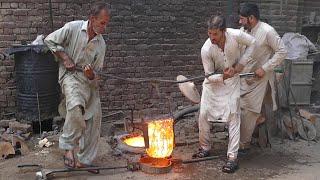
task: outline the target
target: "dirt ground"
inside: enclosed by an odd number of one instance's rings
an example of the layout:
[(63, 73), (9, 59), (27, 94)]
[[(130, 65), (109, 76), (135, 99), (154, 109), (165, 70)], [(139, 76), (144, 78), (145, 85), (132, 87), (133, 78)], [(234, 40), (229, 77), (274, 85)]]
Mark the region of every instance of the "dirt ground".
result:
[[(261, 149), (255, 146), (246, 157), (240, 159), (240, 168), (235, 174), (225, 174), (220, 171), (224, 163), (227, 144), (226, 141), (219, 141), (215, 145), (212, 154), (221, 155), (221, 158), (203, 162), (184, 165), (175, 165), (170, 173), (159, 175), (152, 175), (144, 173), (140, 171), (132, 172), (125, 170), (110, 170), (102, 171), (100, 175), (95, 175), (85, 172), (64, 173), (55, 175), (54, 179), (88, 180), (121, 179), (128, 179), (132, 180), (139, 179), (169, 179), (224, 179), (312, 179), (320, 179), (320, 143), (312, 142), (307, 142), (303, 140), (291, 141), (285, 139), (283, 143), (280, 138), (272, 138), (272, 149)], [(25, 155), (0, 161), (0, 180), (31, 179), (35, 179), (35, 171), (38, 169), (30, 168), (20, 169), (16, 167), (19, 164), (31, 163), (34, 164), (40, 164), (47, 168), (63, 168), (62, 155), (63, 151), (59, 150), (57, 144), (52, 147), (43, 149), (35, 148)], [(110, 166), (117, 166), (126, 164), (125, 160), (120, 157), (111, 156), (112, 151), (105, 138), (101, 138), (98, 156), (96, 162), (97, 165)], [(192, 154), (197, 148), (197, 144), (175, 147), (173, 156), (176, 158), (189, 159)]]

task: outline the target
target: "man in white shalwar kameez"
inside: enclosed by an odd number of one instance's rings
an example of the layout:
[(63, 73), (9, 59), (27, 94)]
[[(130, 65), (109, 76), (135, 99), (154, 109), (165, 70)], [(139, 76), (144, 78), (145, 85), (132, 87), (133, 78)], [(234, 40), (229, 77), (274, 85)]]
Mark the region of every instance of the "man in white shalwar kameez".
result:
[[(228, 161), (223, 168), (223, 172), (232, 173), (238, 168), (237, 159), (237, 152), (239, 147), (240, 129), (240, 80), (239, 73), (251, 58), (255, 42), (254, 38), (246, 33), (236, 29), (226, 28), (226, 23), (224, 17), (220, 16), (210, 17), (208, 24), (208, 37), (201, 50), (201, 56), (205, 74), (214, 73), (216, 74), (204, 79), (201, 100), (199, 120), (199, 137), (200, 147), (199, 152), (193, 155), (193, 158), (200, 158), (208, 156), (211, 148), (210, 139), (210, 125), (209, 121), (214, 122), (226, 122), (229, 127), (229, 142), (227, 154)], [(241, 47), (248, 46), (245, 52), (241, 57)]]
[[(106, 26), (109, 21), (109, 14), (108, 5), (104, 3), (97, 3), (92, 6), (88, 21), (74, 21), (67, 23), (61, 28), (48, 35), (45, 39), (45, 43), (57, 58), (59, 61), (59, 81), (65, 100), (61, 102), (61, 107), (65, 108), (66, 112), (65, 122), (63, 128), (63, 132), (59, 139), (59, 147), (65, 150), (64, 159), (65, 166), (69, 168), (78, 168), (92, 166), (92, 162), (97, 154), (98, 142), (100, 135), (101, 117), (101, 108), (97, 78), (94, 71), (100, 71), (103, 67), (106, 44), (101, 34), (105, 32)], [(78, 160), (75, 159), (74, 150), (80, 148), (77, 156)], [(75, 71), (76, 67), (82, 67), (84, 71)], [(100, 172), (92, 169), (91, 173), (98, 173)]]
[(240, 152), (246, 154), (250, 146), (251, 138), (257, 123), (262, 123), (265, 119), (262, 112), (263, 104), (269, 101), (273, 103), (273, 110), (277, 109), (275, 97), (274, 78), (274, 68), (283, 62), (287, 54), (285, 47), (280, 37), (273, 27), (259, 20), (260, 16), (258, 7), (254, 4), (245, 3), (240, 9), (240, 19), (239, 23), (243, 26), (247, 33), (256, 38), (256, 49), (253, 55), (253, 61), (249, 62), (247, 66), (244, 68), (243, 72), (255, 72), (257, 77), (252, 79), (241, 79), (241, 98), (240, 102), (241, 106), (241, 113)]

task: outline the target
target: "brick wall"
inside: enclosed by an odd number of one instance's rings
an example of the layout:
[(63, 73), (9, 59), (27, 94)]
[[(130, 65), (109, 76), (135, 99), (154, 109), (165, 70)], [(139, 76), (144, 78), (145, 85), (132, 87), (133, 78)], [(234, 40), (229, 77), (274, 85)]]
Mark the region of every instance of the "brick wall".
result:
[[(320, 1), (304, 0), (303, 7), (301, 8), (304, 13), (301, 13), (301, 33), (307, 37), (308, 37), (308, 39), (314, 43), (316, 43), (318, 40), (318, 35), (320, 32)], [(313, 16), (313, 20), (311, 20), (312, 15), (310, 14), (315, 13), (315, 16)]]
[(299, 15), (300, 9), (303, 5), (303, 0), (270, 0), (266, 1), (256, 0), (241, 0), (241, 3), (246, 2), (250, 2), (255, 3), (259, 6), (260, 10), (260, 16), (263, 21), (267, 20), (269, 24), (273, 26), (277, 31), (280, 35), (282, 35), (286, 32), (299, 32), (301, 27), (300, 23), (300, 19), (301, 20)]
[[(232, 14), (228, 18), (231, 26), (236, 20), (239, 1), (227, 0), (216, 1), (204, 0), (195, 1), (189, 0), (134, 0), (130, 1), (124, 0), (107, 0), (111, 5), (112, 13), (111, 20), (107, 32), (104, 36), (107, 42), (107, 51), (105, 61), (105, 72), (124, 77), (145, 77), (173, 79), (180, 74), (191, 76), (202, 75), (203, 71), (200, 58), (200, 49), (206, 38), (206, 26), (205, 22), (207, 17), (219, 11), (225, 14)], [(0, 0), (0, 50), (7, 48), (12, 44), (33, 40), (37, 34), (47, 34), (51, 32), (50, 14), (48, 1), (36, 0)], [(141, 100), (152, 95), (151, 101), (154, 105), (149, 112), (159, 113), (168, 113), (168, 101), (164, 98), (157, 98), (156, 94), (150, 94), (151, 85), (145, 84), (129, 84), (113, 79), (104, 79), (101, 91), (102, 104), (104, 108), (143, 108)], [(262, 17), (268, 18), (270, 22), (281, 34), (285, 31), (296, 31), (298, 22), (295, 15), (301, 0), (271, 0), (267, 1), (255, 1), (261, 9)], [(52, 0), (53, 29), (57, 29), (67, 22), (78, 19), (85, 19), (90, 5), (86, 0)], [(13, 60), (0, 61), (0, 111), (1, 115), (8, 112), (13, 112), (15, 107), (15, 88), (8, 88), (14, 85), (14, 75), (13, 70), (14, 64)], [(177, 85), (161, 84), (159, 88), (162, 96), (169, 95), (174, 99), (173, 108), (190, 103), (178, 91)]]
[[(130, 1), (118, 0), (116, 1), (108, 1), (112, 6), (112, 17), (105, 38), (107, 42), (107, 51), (105, 61), (105, 72), (124, 77), (142, 77), (174, 79), (179, 74), (193, 76), (203, 74), (201, 62), (199, 55), (200, 49), (206, 38), (206, 27), (205, 22), (207, 17), (218, 12), (232, 12), (238, 8), (236, 3), (224, 1), (215, 1), (203, 0), (195, 2), (190, 0), (172, 0), (168, 1), (138, 0)], [(48, 1), (34, 0), (2, 0), (0, 4), (0, 49), (7, 49), (10, 45), (33, 40), (37, 34), (47, 34), (51, 32), (50, 14)], [(161, 84), (159, 88), (161, 97), (159, 99), (154, 91), (151, 95), (151, 85), (145, 84), (130, 84), (113, 79), (104, 79), (101, 90), (102, 106), (106, 108), (144, 108), (142, 99), (150, 96), (154, 105), (149, 112), (156, 113), (167, 113), (169, 106), (164, 96), (170, 95), (174, 99), (173, 108), (183, 104), (190, 104), (180, 95), (177, 85)], [(78, 19), (85, 19), (90, 5), (86, 0), (72, 1), (52, 0), (53, 26), (54, 30), (60, 27), (66, 22)], [(13, 68), (14, 64), (13, 59), (0, 62), (2, 67), (0, 82), (1, 92), (6, 96), (1, 96), (0, 101), (1, 114), (14, 111), (15, 103), (15, 89), (5, 90), (5, 84), (10, 80), (14, 80)]]
[(318, 20), (316, 20), (318, 25), (320, 25), (320, 1), (310, 0), (304, 0), (303, 8), (302, 8), (305, 13), (303, 14), (302, 15), (304, 19), (303, 20), (303, 24), (308, 24), (308, 20), (311, 12), (315, 12)]
[[(8, 48), (13, 44), (19, 44), (24, 41), (30, 42), (35, 38), (37, 34), (48, 34), (51, 30), (49, 5), (48, 1), (38, 0), (0, 0), (0, 52)], [(4, 60), (0, 60), (0, 118), (9, 113), (15, 112), (16, 108), (16, 94), (15, 85), (14, 62), (12, 58)], [(61, 27), (65, 22), (83, 18), (86, 13), (89, 6), (84, 0), (74, 1), (67, 1), (57, 0), (53, 0), (52, 6), (54, 29)]]

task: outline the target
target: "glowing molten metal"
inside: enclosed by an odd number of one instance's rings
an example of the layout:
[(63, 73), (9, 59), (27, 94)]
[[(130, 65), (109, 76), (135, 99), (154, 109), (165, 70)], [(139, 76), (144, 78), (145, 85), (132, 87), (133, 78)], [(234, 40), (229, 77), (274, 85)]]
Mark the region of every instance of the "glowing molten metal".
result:
[(173, 119), (163, 119), (165, 120), (161, 120), (153, 121), (148, 123), (148, 131), (149, 143), (149, 147), (146, 151), (149, 156), (155, 158), (162, 158), (170, 156), (173, 150), (174, 142), (173, 121)]
[(145, 147), (144, 138), (141, 136), (138, 136), (134, 137), (126, 138), (124, 141), (127, 145), (135, 147)]
[[(161, 119), (163, 120), (158, 120), (150, 122), (148, 122), (148, 130), (149, 144), (149, 148), (145, 150), (149, 157), (157, 158), (162, 158), (169, 157), (173, 151), (174, 143), (173, 121), (173, 119)], [(136, 137), (131, 137), (124, 140), (125, 143), (130, 146), (137, 147), (145, 147), (144, 138), (141, 136), (134, 136)]]

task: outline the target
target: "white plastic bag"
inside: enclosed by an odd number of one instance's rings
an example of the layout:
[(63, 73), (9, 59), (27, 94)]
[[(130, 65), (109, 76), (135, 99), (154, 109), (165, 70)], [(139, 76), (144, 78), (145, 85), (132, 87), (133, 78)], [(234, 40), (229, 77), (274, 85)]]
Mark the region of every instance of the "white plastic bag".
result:
[(33, 45), (43, 45), (44, 43), (43, 38), (44, 40), (44, 35), (42, 34), (40, 35), (38, 35), (36, 39), (30, 44)]

